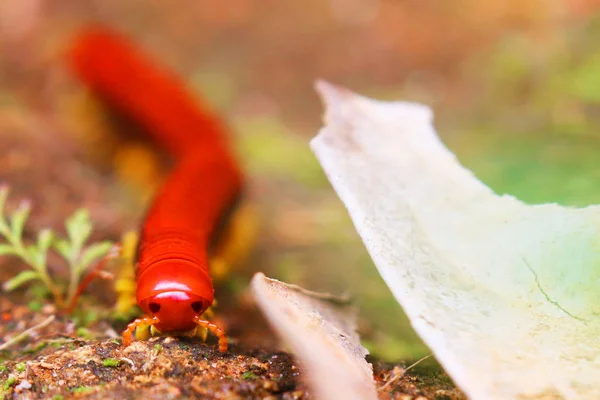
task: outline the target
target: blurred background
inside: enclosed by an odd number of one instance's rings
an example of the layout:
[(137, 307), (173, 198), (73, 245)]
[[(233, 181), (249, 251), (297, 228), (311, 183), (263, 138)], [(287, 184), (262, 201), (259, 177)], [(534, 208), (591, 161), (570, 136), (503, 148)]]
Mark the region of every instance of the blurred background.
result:
[(136, 39), (141, 47), (184, 78), (199, 98), (205, 98), (228, 121), (250, 179), (249, 195), (262, 222), (256, 251), (242, 273), (232, 274), (227, 284), (237, 291), (246, 288), (250, 274), (256, 271), (313, 289), (354, 295), (361, 314), (361, 330), (367, 346), (381, 358), (416, 357), (427, 353), (371, 262), (342, 205), (325, 178), (307, 143), (321, 127), (322, 106), (314, 90), (314, 80), (321, 78), (378, 99), (418, 101), (430, 105), (436, 113), (435, 125), (443, 140), (476, 175), (499, 193), (510, 193), (530, 203), (551, 202), (579, 206), (600, 202), (600, 164), (597, 160), (600, 149), (600, 1), (594, 0), (443, 0), (306, 0), (302, 1), (250, 0), (144, 1), (0, 0), (0, 179), (9, 182), (18, 196), (33, 198), (36, 206), (31, 228), (59, 225), (75, 207), (88, 207), (102, 234), (117, 240), (121, 232), (136, 226), (143, 214), (143, 207), (164, 173), (154, 154), (129, 143), (108, 129), (102, 114), (64, 67), (63, 52), (75, 30), (90, 22), (102, 22)]

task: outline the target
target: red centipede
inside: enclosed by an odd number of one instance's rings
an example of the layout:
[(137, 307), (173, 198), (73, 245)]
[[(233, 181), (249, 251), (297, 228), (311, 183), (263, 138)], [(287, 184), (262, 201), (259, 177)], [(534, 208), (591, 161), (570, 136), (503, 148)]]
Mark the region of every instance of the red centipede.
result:
[(144, 128), (159, 144), (176, 157), (177, 163), (155, 198), (143, 223), (136, 268), (137, 281), (136, 300), (146, 316), (130, 323), (123, 334), (123, 345), (130, 345), (136, 328), (142, 325), (153, 325), (159, 332), (188, 331), (198, 326), (207, 328), (219, 337), (219, 351), (227, 351), (227, 341), (224, 331), (210, 322), (200, 318), (203, 313), (214, 301), (214, 289), (209, 271), (209, 253), (220, 223), (235, 204), (240, 194), (243, 181), (242, 173), (227, 143), (225, 125), (186, 90), (183, 82), (153, 61), (125, 38), (105, 28), (98, 27), (80, 32), (69, 54), (72, 69), (81, 80), (103, 99)]

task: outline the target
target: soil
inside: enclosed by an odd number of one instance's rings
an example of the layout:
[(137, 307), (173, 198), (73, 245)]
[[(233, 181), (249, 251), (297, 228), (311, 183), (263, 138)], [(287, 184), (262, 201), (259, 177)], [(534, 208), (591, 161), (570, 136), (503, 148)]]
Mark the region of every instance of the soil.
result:
[[(122, 398), (174, 399), (185, 398), (220, 399), (311, 399), (310, 392), (303, 380), (302, 369), (291, 354), (280, 350), (277, 341), (257, 311), (249, 305), (235, 310), (223, 310), (223, 317), (232, 337), (228, 351), (220, 354), (211, 338), (207, 343), (185, 338), (156, 337), (146, 341), (136, 341), (128, 347), (123, 347), (116, 328), (124, 324), (106, 320), (97, 320), (78, 328), (72, 318), (57, 317), (42, 328), (35, 330), (7, 350), (0, 352), (0, 394), (6, 399), (52, 399), (87, 398), (91, 399)], [(409, 363), (393, 364), (370, 359), (374, 366), (374, 376), (382, 399), (446, 399), (451, 400), (467, 399), (456, 388), (438, 365), (416, 366), (409, 372), (405, 370)], [(49, 303), (38, 309), (12, 303), (10, 299), (4, 298), (0, 310), (3, 320), (0, 330), (0, 337), (4, 342), (30, 327), (42, 324), (55, 316), (57, 311)], [(80, 313), (75, 315), (75, 319), (82, 317)], [(87, 310), (94, 314), (97, 310)]]
[[(3, 392), (6, 398), (70, 398), (74, 397), (97, 398), (150, 398), (154, 399), (183, 398), (223, 398), (227, 399), (256, 398), (270, 398), (293, 399), (307, 398), (306, 389), (300, 382), (301, 372), (291, 356), (287, 353), (235, 344), (225, 353), (220, 353), (212, 343), (206, 344), (190, 340), (165, 337), (135, 342), (129, 347), (123, 347), (118, 339), (85, 340), (77, 336), (73, 322), (60, 317), (56, 322), (37, 332), (9, 353), (3, 353), (11, 361), (4, 361), (0, 378), (3, 383)], [(7, 315), (19, 317), (18, 321), (9, 321), (3, 326), (2, 333), (5, 337), (47, 317), (52, 310), (30, 311), (25, 307), (9, 304), (10, 311)], [(117, 336), (112, 327), (103, 321), (86, 330), (86, 336)]]

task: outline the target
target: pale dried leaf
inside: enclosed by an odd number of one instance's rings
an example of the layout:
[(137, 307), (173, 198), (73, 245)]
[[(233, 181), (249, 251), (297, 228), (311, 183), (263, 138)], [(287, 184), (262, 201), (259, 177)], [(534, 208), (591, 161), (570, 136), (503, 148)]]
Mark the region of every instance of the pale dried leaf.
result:
[(326, 125), (312, 143), (312, 147), (337, 193), (348, 209), (355, 225), (381, 274), (408, 315), (414, 327), (459, 386), (473, 399), (600, 399), (600, 263), (600, 206), (577, 209), (550, 204), (529, 206), (510, 196), (498, 196), (460, 165), (455, 156), (442, 144), (432, 125), (432, 114), (429, 108), (414, 103), (374, 101), (321, 82), (317, 87), (326, 104)]
[(372, 375), (372, 366), (365, 361), (367, 351), (360, 344), (359, 338), (356, 333), (355, 310), (341, 300), (332, 301), (328, 296), (313, 295), (312, 293), (267, 277), (261, 273), (257, 273), (252, 280), (252, 289), (258, 305), (276, 331), (297, 356), (304, 369), (313, 394), (318, 399), (368, 400), (377, 398)]

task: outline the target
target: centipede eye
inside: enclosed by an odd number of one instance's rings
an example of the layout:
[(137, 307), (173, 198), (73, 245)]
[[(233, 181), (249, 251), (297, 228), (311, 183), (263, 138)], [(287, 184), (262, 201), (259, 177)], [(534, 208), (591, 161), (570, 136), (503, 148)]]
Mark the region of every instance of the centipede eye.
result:
[(156, 313), (158, 313), (160, 311), (161, 307), (159, 304), (155, 303), (150, 303), (148, 306), (150, 311), (155, 314)]
[(196, 301), (191, 304), (192, 309), (197, 313), (199, 313), (202, 311), (203, 307), (202, 302)]

